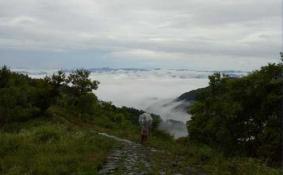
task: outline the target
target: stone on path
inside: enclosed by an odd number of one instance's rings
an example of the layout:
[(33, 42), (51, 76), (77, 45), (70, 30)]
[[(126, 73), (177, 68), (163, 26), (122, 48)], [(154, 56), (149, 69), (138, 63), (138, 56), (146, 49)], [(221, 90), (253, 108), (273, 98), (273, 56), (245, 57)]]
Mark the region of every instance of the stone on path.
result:
[[(112, 139), (122, 143), (122, 147), (117, 148), (112, 151), (108, 156), (104, 165), (98, 172), (99, 175), (111, 175), (111, 174), (115, 175), (119, 174), (120, 175), (149, 175), (153, 174), (153, 166), (154, 164), (151, 159), (154, 152), (158, 152), (162, 153), (163, 151), (153, 149), (153, 148), (144, 147), (144, 146), (125, 139), (123, 139), (104, 133), (100, 133), (98, 134)], [(205, 175), (206, 174), (196, 171), (192, 167), (188, 167), (184, 175)], [(165, 170), (161, 169), (158, 174), (163, 175), (167, 175)], [(170, 174), (177, 175), (183, 175), (179, 173), (175, 172)], [(178, 162), (172, 162), (173, 166), (177, 166)], [(168, 168), (167, 166), (163, 168)]]
[(150, 158), (151, 154), (151, 149), (147, 148), (140, 144), (135, 143), (128, 140), (119, 138), (105, 133), (99, 133), (99, 134), (113, 139), (122, 143), (123, 145), (121, 148), (113, 150), (108, 157), (105, 164), (102, 168), (98, 173), (98, 174), (102, 175), (115, 174), (119, 173), (120, 174), (131, 175), (129, 174), (138, 175), (143, 175), (150, 174), (151, 170), (151, 162)]

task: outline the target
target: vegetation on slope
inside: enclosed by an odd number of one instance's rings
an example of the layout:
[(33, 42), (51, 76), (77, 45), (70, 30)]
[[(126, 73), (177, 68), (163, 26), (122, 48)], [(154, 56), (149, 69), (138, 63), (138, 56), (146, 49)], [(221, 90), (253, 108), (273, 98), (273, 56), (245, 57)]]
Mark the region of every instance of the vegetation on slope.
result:
[(91, 132), (91, 130), (71, 127), (64, 124), (46, 121), (35, 121), (28, 124), (26, 123), (21, 126), (21, 130), (17, 132), (0, 131), (0, 174), (11, 174), (16, 175), (27, 174), (36, 175), (43, 174), (47, 175), (64, 174), (94, 174), (98, 168), (102, 166), (102, 162), (114, 146), (119, 146), (118, 144), (112, 141)]
[(265, 161), (272, 165), (280, 165), (282, 157), (282, 107), (283, 95), (282, 91), (283, 83), (283, 66), (280, 62), (279, 64), (270, 64), (241, 78), (231, 78), (228, 76), (217, 73), (209, 77), (209, 87), (199, 95), (197, 100), (190, 109), (192, 117), (188, 124), (188, 128), (191, 141), (195, 141), (206, 144), (222, 152), (226, 155), (231, 156), (237, 155), (255, 157)]
[[(110, 103), (99, 101), (91, 91), (97, 88), (98, 82), (89, 80), (89, 72), (85, 70), (77, 70), (73, 72), (68, 76), (64, 73), (60, 71), (49, 77), (42, 79), (33, 79), (25, 75), (9, 71), (8, 67), (3, 67), (0, 71), (0, 174), (95, 174), (114, 145), (119, 147), (119, 144), (98, 135), (96, 131), (104, 131), (111, 132), (129, 138), (137, 138), (135, 133), (139, 133), (138, 122), (138, 115), (144, 112), (134, 109), (125, 107), (121, 108), (116, 107)], [(159, 116), (154, 115), (154, 129), (157, 126), (160, 120)]]
[[(9, 71), (6, 66), (0, 70), (0, 174), (96, 174), (111, 149), (120, 145), (114, 141), (96, 134), (100, 132), (105, 132), (138, 142), (139, 136), (138, 115), (144, 111), (125, 107), (119, 108), (109, 103), (98, 100), (92, 90), (97, 89), (99, 82), (89, 80), (89, 72), (84, 70), (76, 70), (68, 76), (60, 71), (49, 77), (42, 79), (33, 79), (25, 75)], [(176, 141), (167, 134), (156, 130), (161, 118), (154, 115), (154, 125), (149, 142), (147, 146), (153, 147), (157, 150), (152, 158), (154, 165), (154, 174), (159, 174), (161, 169), (169, 175), (176, 171), (186, 173), (197, 174), (201, 171), (214, 175), (229, 174), (255, 174), (262, 175), (266, 174), (275, 175), (280, 174), (280, 170), (268, 167), (263, 161), (247, 157), (251, 155), (245, 151), (241, 152), (237, 157), (231, 149), (231, 157), (225, 154), (226, 145), (221, 142), (218, 148), (216, 143), (210, 142), (202, 134), (209, 131), (205, 121), (211, 123), (209, 118), (203, 118), (199, 117), (201, 110), (209, 110), (213, 113), (215, 108), (199, 108), (199, 105), (205, 102), (213, 106), (212, 101), (206, 102), (204, 96), (211, 98), (220, 98), (219, 101), (212, 99), (217, 103), (230, 98), (225, 89), (223, 94), (213, 89), (214, 96), (210, 97), (212, 83), (206, 91), (202, 92), (194, 105), (193, 111), (193, 120), (189, 124), (190, 138), (183, 138)], [(269, 83), (270, 78), (265, 75), (268, 70), (280, 67), (282, 65), (270, 65), (253, 74), (263, 76), (259, 78), (254, 78), (248, 81), (250, 84), (254, 81), (259, 83), (256, 87), (264, 87), (265, 83)], [(272, 91), (276, 97), (277, 91), (272, 90), (278, 88), (278, 81), (273, 79), (271, 84), (266, 87), (266, 93)], [(253, 98), (262, 91), (249, 90), (250, 96), (243, 95), (244, 98)], [(272, 101), (276, 99), (272, 94), (271, 103), (264, 103), (260, 105), (268, 104), (270, 110), (277, 110), (277, 108), (272, 108), (277, 101)], [(269, 125), (268, 132), (277, 132), (277, 125)], [(219, 77), (220, 82), (236, 81), (226, 77)], [(222, 108), (220, 103), (219, 111), (230, 111), (230, 108), (226, 109), (227, 105)], [(226, 88), (226, 84), (216, 82), (217, 86)], [(230, 100), (224, 102), (233, 104), (239, 101)], [(275, 138), (271, 145), (276, 144), (279, 138)], [(215, 82), (213, 77), (219, 76), (214, 74), (211, 78), (211, 83)], [(237, 88), (239, 94), (245, 88)], [(218, 126), (208, 125), (221, 131)], [(232, 82), (231, 89), (237, 83)], [(276, 159), (268, 159), (272, 162), (276, 162)], [(203, 126), (204, 131), (198, 129)], [(198, 139), (198, 135), (205, 140)], [(230, 95), (235, 90), (230, 90)], [(221, 125), (225, 130), (226, 125)], [(248, 78), (242, 78), (241, 82)], [(255, 85), (249, 85), (249, 89)], [(204, 122), (199, 121), (204, 119)]]
[(176, 100), (179, 101), (183, 101), (183, 100), (185, 101), (192, 102), (196, 100), (199, 95), (205, 91), (206, 91), (207, 88), (198, 88), (200, 89), (193, 90), (185, 93), (179, 96)]

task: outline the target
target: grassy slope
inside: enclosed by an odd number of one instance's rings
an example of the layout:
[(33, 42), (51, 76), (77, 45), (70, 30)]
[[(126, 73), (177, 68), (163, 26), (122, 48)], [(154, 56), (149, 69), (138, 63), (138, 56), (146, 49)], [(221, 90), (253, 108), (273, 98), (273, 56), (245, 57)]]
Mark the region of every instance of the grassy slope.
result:
[[(155, 130), (152, 134), (146, 146), (154, 147), (158, 150), (160, 150), (153, 155), (154, 165), (155, 163), (154, 170), (157, 175), (160, 170), (164, 170), (166, 173), (171, 174), (176, 171), (185, 173), (189, 171), (193, 174), (197, 174), (199, 172), (206, 172), (207, 174), (218, 175), (278, 175), (282, 173), (279, 169), (267, 167), (263, 162), (250, 158), (237, 157), (229, 158), (224, 157), (222, 154), (216, 151), (205, 145), (202, 145), (191, 143), (186, 139), (180, 139), (176, 141), (168, 135), (162, 132)], [(139, 130), (135, 127), (123, 127), (122, 130), (119, 126), (110, 128), (100, 127), (96, 126), (96, 130), (132, 140), (132, 141), (139, 142)]]
[[(7, 126), (2, 129), (0, 133), (0, 174), (95, 174), (112, 148), (120, 145), (112, 140), (98, 135), (97, 131), (105, 132), (135, 141), (139, 140), (139, 133), (137, 128), (130, 124), (122, 129), (120, 125), (108, 127), (102, 126), (92, 123), (86, 123), (79, 121), (66, 122), (50, 121), (46, 121), (40, 119), (20, 124), (16, 124)], [(226, 158), (219, 153), (206, 146), (188, 143), (186, 139), (175, 141), (168, 135), (154, 130), (147, 145), (155, 148), (160, 151), (154, 153), (153, 157), (154, 163), (154, 170), (157, 175), (161, 169), (170, 174), (175, 171), (182, 172), (198, 172), (203, 171), (209, 174), (221, 175), (222, 174), (227, 174), (275, 175), (280, 174), (279, 170), (266, 167), (263, 163), (253, 159), (247, 158)]]
[[(2, 70), (3, 80), (5, 88), (1, 89), (1, 104), (3, 116), (0, 116), (0, 121), (3, 120), (0, 129), (0, 174), (13, 174), (17, 175), (28, 174), (96, 174), (97, 170), (102, 164), (111, 149), (119, 144), (114, 141), (98, 135), (97, 132), (104, 132), (138, 142), (139, 140), (139, 130), (137, 122), (138, 111), (126, 109), (119, 109), (113, 106), (96, 101), (95, 96), (86, 94), (79, 97), (73, 96), (70, 90), (75, 90), (70, 87), (61, 89), (60, 94), (56, 96), (56, 103), (52, 102), (55, 99), (49, 99), (49, 93), (53, 92), (51, 85), (42, 80), (32, 80), (27, 77), (16, 74), (12, 74), (8, 71)], [(279, 170), (267, 167), (263, 163), (253, 159), (247, 158), (227, 158), (216, 151), (204, 145), (200, 145), (194, 144), (185, 139), (174, 141), (173, 138), (155, 129), (152, 133), (149, 141), (147, 145), (155, 148), (160, 151), (155, 152), (153, 157), (155, 174), (158, 174), (161, 168), (168, 174), (172, 174), (176, 169), (180, 172), (195, 172), (204, 171), (209, 174), (256, 174), (260, 175), (269, 174), (280, 174)], [(45, 114), (41, 118), (37, 115), (39, 111)], [(47, 104), (48, 109), (45, 108)]]
[(268, 167), (262, 162), (251, 158), (239, 157), (228, 158), (223, 156), (222, 154), (216, 151), (205, 145), (201, 145), (189, 143), (183, 139), (176, 142), (162, 143), (165, 141), (161, 141), (161, 143), (158, 143), (159, 147), (165, 147), (165, 154), (161, 154), (157, 153), (154, 160), (158, 163), (160, 168), (167, 167), (166, 170), (169, 174), (174, 169), (178, 169), (179, 171), (184, 173), (189, 171), (193, 174), (199, 172), (206, 172), (207, 174), (218, 175), (278, 175), (283, 173), (278, 169)]
[(56, 122), (42, 121), (35, 121), (15, 126), (10, 126), (14, 131), (16, 126), (19, 130), (16, 132), (9, 132), (9, 128), (3, 128), (6, 130), (0, 132), (0, 174), (45, 174), (49, 175), (60, 174), (95, 174), (98, 168), (102, 165), (103, 161), (113, 146), (117, 146), (117, 144), (111, 140), (95, 134), (92, 130), (85, 128), (79, 128)]

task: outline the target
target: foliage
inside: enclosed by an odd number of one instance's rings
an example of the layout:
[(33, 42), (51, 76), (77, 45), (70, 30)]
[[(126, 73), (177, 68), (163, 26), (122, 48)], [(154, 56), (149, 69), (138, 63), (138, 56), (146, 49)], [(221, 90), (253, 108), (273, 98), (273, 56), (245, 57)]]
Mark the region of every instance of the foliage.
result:
[(69, 75), (67, 81), (72, 84), (71, 85), (75, 91), (74, 91), (77, 95), (81, 95), (87, 93), (92, 92), (92, 90), (96, 90), (98, 87), (99, 82), (95, 80), (93, 81), (90, 79), (89, 78), (90, 72), (86, 70), (82, 69), (78, 69), (74, 71)]
[(55, 124), (48, 122), (40, 123), (36, 122), (34, 126), (23, 126), (21, 130), (15, 133), (5, 132), (4, 131), (0, 132), (0, 174), (35, 174), (44, 174), (48, 175), (61, 174), (93, 174), (101, 166), (103, 161), (116, 143), (108, 139), (92, 133), (88, 130), (82, 128), (78, 129), (70, 128), (65, 125), (59, 124)]
[(199, 95), (197, 100), (190, 109), (192, 117), (188, 124), (189, 135), (190, 139), (196, 141), (207, 144), (222, 151), (227, 155), (244, 155), (256, 157), (263, 159), (273, 164), (280, 163), (281, 159), (281, 151), (282, 145), (281, 134), (282, 112), (281, 114), (283, 96), (282, 92), (283, 80), (282, 74), (283, 70), (283, 65), (281, 64), (270, 64), (241, 78), (231, 78), (228, 76), (217, 73), (209, 77), (209, 87)]
[[(91, 174), (96, 173), (110, 150), (115, 143), (92, 132), (96, 130), (109, 130), (120, 136), (138, 139), (139, 128), (138, 123), (138, 117), (143, 111), (125, 107), (121, 108), (115, 106), (107, 102), (99, 101), (92, 91), (97, 89), (98, 82), (90, 80), (88, 71), (84, 70), (78, 70), (74, 71), (68, 76), (62, 71), (57, 72), (50, 76), (43, 79), (33, 79), (25, 75), (13, 72), (4, 66), (0, 71), (0, 163), (0, 174)], [(156, 128), (160, 120), (159, 116), (154, 116), (154, 124)]]
[[(25, 75), (19, 73), (11, 72), (5, 65), (0, 71), (0, 121), (2, 125), (13, 122), (22, 122), (39, 117), (39, 116), (52, 117), (75, 118), (86, 121), (91, 121), (100, 116), (100, 122), (102, 123), (108, 121), (113, 122), (105, 125), (116, 125), (125, 124), (125, 121), (130, 122), (134, 125), (138, 126), (138, 117), (143, 111), (125, 107), (119, 108), (109, 103), (105, 102), (99, 101), (92, 91), (97, 89), (99, 82), (89, 78), (90, 72), (83, 69), (78, 69), (72, 72), (67, 76), (63, 71), (59, 71), (50, 76), (43, 79), (32, 79)], [(159, 116), (154, 115), (154, 127), (155, 129), (160, 121)]]
[[(10, 71), (7, 67), (3, 67), (0, 72), (0, 174), (95, 174), (105, 159), (110, 150), (116, 143), (98, 135), (97, 132), (105, 132), (138, 142), (139, 138), (138, 116), (144, 111), (126, 107), (117, 107), (107, 102), (99, 101), (92, 91), (96, 89), (98, 84), (92, 86), (93, 81), (89, 80), (89, 73), (79, 73), (75, 75), (77, 71), (72, 72), (73, 78), (61, 71), (43, 79), (32, 79), (25, 75)], [(174, 169), (184, 173), (188, 172), (188, 165), (193, 167), (189, 172), (197, 172), (201, 169), (210, 174), (254, 174), (280, 174), (278, 170), (267, 167), (263, 162), (243, 157), (227, 158), (211, 147), (204, 144), (195, 144), (196, 134), (189, 142), (187, 138), (175, 142), (172, 137), (167, 134), (156, 130), (161, 118), (153, 114), (153, 130), (147, 146), (155, 149), (153, 157), (154, 169), (158, 175), (160, 170), (165, 168), (169, 175)], [(205, 131), (209, 131), (209, 127), (205, 126), (204, 122), (196, 121), (196, 115), (200, 115), (198, 110), (205, 109), (208, 113), (213, 109), (223, 110), (221, 100), (223, 101), (222, 93), (219, 89), (227, 86), (217, 82), (225, 80), (233, 88), (241, 85), (231, 81), (240, 81), (241, 79), (231, 80), (227, 77), (215, 77), (213, 94), (210, 88), (206, 88), (199, 95), (199, 100), (194, 106), (195, 113), (193, 119), (198, 124), (203, 124)], [(226, 91), (234, 95), (237, 100), (223, 114), (230, 111), (231, 116), (243, 107), (237, 103), (243, 102), (242, 97), (247, 98), (247, 95), (238, 96), (244, 88), (239, 88), (237, 92), (225, 90), (225, 100), (230, 98)], [(269, 78), (260, 78), (249, 80), (247, 84), (252, 89), (247, 90), (250, 96), (254, 94), (265, 94), (258, 91), (253, 92), (253, 81), (265, 83)], [(273, 110), (277, 99), (275, 91), (269, 98), (269, 103), (262, 104), (265, 108)], [(267, 133), (277, 132), (276, 127), (276, 118), (265, 127)], [(281, 79), (279, 78), (270, 85), (265, 93), (272, 92), (277, 89)], [(214, 107), (211, 101), (204, 101), (206, 96), (214, 100), (218, 98)], [(266, 134), (263, 138), (271, 140), (270, 145), (276, 145), (276, 139), (272, 140)], [(194, 124), (195, 133), (202, 131)], [(212, 109), (203, 108), (207, 104), (212, 105)], [(263, 147), (267, 155), (270, 147)], [(207, 139), (206, 135), (199, 135), (200, 138)], [(213, 122), (208, 120), (211, 127)], [(268, 68), (265, 72), (270, 72)], [(177, 166), (173, 162), (178, 162)], [(70, 80), (74, 78), (76, 81)]]

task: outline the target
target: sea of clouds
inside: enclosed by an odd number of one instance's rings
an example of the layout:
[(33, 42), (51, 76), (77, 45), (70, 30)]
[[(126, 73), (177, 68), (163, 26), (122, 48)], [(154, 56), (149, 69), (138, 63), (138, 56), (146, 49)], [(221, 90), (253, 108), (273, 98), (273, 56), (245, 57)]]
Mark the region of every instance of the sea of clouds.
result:
[[(185, 109), (175, 108), (185, 102), (180, 102), (174, 101), (177, 97), (186, 92), (199, 88), (204, 87), (208, 85), (208, 76), (214, 73), (211, 71), (195, 71), (183, 69), (122, 69), (100, 68), (93, 69), (89, 69), (91, 72), (91, 79), (100, 81), (99, 88), (94, 92), (100, 100), (112, 102), (115, 106), (123, 106), (132, 107), (144, 110), (151, 113), (159, 114), (164, 121), (159, 127), (167, 131), (176, 137), (188, 135), (185, 123), (190, 119), (190, 116)], [(31, 76), (31, 77), (40, 78), (53, 73), (58, 70), (29, 70), (17, 69), (14, 71), (25, 73)], [(244, 73), (242, 72), (227, 71), (226, 74), (230, 74), (232, 76), (238, 76)], [(66, 70), (67, 73), (71, 71)]]
[(100, 71), (92, 72), (91, 77), (92, 78), (100, 81), (100, 85), (97, 91), (95, 92), (99, 98), (106, 101), (110, 101), (114, 104), (118, 106), (128, 106), (137, 108), (145, 110), (151, 107), (151, 105), (157, 103), (161, 101), (165, 101), (172, 100), (176, 98), (183, 93), (197, 88), (206, 86), (208, 83), (207, 77), (208, 73), (200, 73), (184, 71), (168, 70), (163, 70), (159, 69), (157, 70), (120, 70)]

